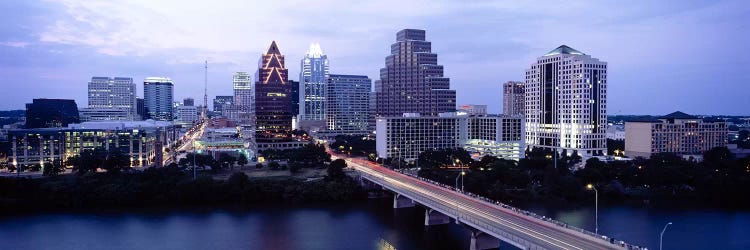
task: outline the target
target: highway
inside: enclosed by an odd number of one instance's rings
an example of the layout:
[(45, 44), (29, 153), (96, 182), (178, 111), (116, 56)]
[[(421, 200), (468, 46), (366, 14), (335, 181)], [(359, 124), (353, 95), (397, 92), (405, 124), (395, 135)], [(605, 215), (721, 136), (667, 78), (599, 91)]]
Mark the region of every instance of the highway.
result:
[[(510, 207), (505, 207), (457, 192), (445, 187), (402, 174), (363, 159), (340, 157), (347, 161), (348, 166), (371, 178), (378, 179), (374, 181), (395, 192), (408, 197), (416, 202), (441, 212), (479, 230), (499, 238), (506, 238), (510, 235), (520, 239), (515, 245), (523, 248), (534, 249), (639, 249), (622, 244), (614, 244), (601, 237), (583, 233), (539, 218), (527, 215)], [(340, 158), (333, 154), (333, 159)]]

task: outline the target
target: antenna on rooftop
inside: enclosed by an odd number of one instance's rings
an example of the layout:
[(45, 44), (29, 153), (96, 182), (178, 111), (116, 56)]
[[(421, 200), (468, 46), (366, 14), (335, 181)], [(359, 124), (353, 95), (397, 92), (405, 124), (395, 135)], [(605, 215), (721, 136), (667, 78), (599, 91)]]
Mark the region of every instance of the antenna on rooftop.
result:
[(204, 119), (207, 118), (207, 105), (208, 101), (207, 92), (207, 68), (208, 68), (207, 64), (207, 60), (205, 61), (204, 70), (204, 105), (202, 114)]

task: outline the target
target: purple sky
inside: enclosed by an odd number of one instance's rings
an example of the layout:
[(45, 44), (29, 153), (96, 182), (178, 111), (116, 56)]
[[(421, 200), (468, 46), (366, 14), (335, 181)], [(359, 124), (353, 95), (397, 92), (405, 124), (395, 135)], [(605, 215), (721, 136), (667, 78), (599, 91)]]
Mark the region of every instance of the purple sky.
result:
[(458, 90), (458, 104), (487, 104), (491, 113), (501, 112), (501, 83), (510, 80), (522, 80), (525, 69), (538, 57), (560, 45), (565, 44), (609, 63), (608, 114), (664, 114), (677, 110), (695, 114), (729, 114), (750, 115), (750, 5), (749, 1), (551, 1), (547, 3), (519, 1), (375, 1), (360, 3), (349, 1), (202, 1), (196, 4), (187, 4), (183, 1), (128, 0), (124, 1), (75, 0), (47, 1), (23, 1), (0, 1), (0, 83), (3, 95), (0, 110), (21, 109), (34, 98), (74, 98), (80, 107), (86, 107), (86, 85), (92, 76), (131, 76), (138, 84), (138, 95), (142, 97), (142, 80), (148, 76), (167, 76), (175, 81), (175, 100), (190, 97), (202, 102), (203, 76), (203, 60), (209, 60), (209, 97), (231, 94), (231, 76), (234, 71), (255, 71), (260, 53), (265, 51), (272, 40), (276, 40), (286, 60), (291, 79), (297, 80), (300, 60), (311, 42), (318, 42), (329, 58), (333, 74), (364, 74), (375, 80), (398, 30), (405, 28), (425, 29), (447, 77), (451, 77), (451, 88)]

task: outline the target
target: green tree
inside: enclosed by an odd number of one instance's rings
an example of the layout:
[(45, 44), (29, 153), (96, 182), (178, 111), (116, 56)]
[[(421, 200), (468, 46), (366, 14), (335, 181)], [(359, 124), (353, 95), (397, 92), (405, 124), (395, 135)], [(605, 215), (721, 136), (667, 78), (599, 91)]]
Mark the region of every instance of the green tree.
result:
[(115, 149), (108, 152), (108, 153), (102, 162), (101, 168), (105, 169), (109, 173), (114, 174), (119, 174), (122, 170), (129, 169), (131, 164), (130, 160), (130, 156), (122, 150)]
[(244, 167), (247, 163), (248, 165), (248, 160), (245, 154), (240, 154), (237, 160), (237, 164), (241, 167)]
[(342, 159), (336, 159), (330, 163), (327, 169), (327, 173), (330, 178), (338, 180), (338, 179), (342, 179), (345, 175), (343, 171), (347, 166), (347, 163)]
[(49, 162), (44, 166), (43, 173), (44, 176), (56, 176), (64, 171), (64, 168), (61, 162), (61, 160), (55, 160)]

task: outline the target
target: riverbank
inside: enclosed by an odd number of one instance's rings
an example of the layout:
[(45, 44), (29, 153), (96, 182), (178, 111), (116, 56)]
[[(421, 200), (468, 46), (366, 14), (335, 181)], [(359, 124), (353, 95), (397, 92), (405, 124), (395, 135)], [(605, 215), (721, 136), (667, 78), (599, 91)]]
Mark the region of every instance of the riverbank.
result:
[(246, 205), (264, 203), (286, 203), (301, 204), (319, 202), (365, 200), (366, 194), (356, 182), (348, 178), (322, 178), (313, 180), (291, 177), (272, 177), (250, 178), (244, 173), (233, 174), (227, 180), (215, 180), (211, 174), (202, 174), (195, 180), (189, 175), (176, 168), (154, 168), (141, 172), (116, 174), (92, 173), (81, 176), (72, 175), (38, 179), (16, 178), (0, 178), (0, 211), (6, 213), (35, 212), (100, 208), (127, 208), (232, 205)]

